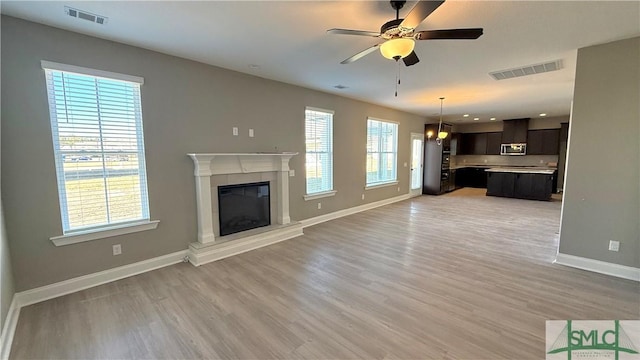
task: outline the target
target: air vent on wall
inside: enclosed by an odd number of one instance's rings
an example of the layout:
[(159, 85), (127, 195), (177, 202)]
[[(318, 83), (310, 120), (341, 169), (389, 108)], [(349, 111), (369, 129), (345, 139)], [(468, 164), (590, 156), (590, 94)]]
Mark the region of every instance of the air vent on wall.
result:
[(65, 13), (72, 17), (89, 21), (102, 25), (106, 24), (108, 18), (103, 16), (98, 15), (77, 9), (72, 8), (65, 6)]
[(554, 71), (562, 69), (562, 60), (558, 60), (550, 62), (543, 63), (516, 68), (505, 70), (497, 71), (489, 73), (495, 80), (503, 80), (518, 77), (537, 74), (547, 72)]

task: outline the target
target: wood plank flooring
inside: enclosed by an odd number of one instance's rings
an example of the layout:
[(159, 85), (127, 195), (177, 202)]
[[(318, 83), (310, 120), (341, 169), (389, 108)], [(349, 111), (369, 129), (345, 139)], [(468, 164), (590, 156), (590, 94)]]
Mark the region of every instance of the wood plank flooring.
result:
[(12, 359), (148, 359), (155, 358), (306, 359), (544, 359), (545, 319), (640, 319), (640, 287), (638, 283), (552, 264), (556, 252), (560, 210), (560, 201), (542, 202), (482, 196), (482, 191), (463, 189), (442, 197), (423, 196), (306, 228), (304, 236), (196, 268), (188, 264), (179, 264), (22, 308), (11, 354)]

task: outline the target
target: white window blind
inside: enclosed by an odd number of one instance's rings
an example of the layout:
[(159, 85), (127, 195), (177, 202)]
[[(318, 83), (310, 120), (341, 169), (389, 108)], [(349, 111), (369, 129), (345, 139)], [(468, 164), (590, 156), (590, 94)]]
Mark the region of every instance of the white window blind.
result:
[(367, 122), (367, 149), (366, 172), (366, 185), (370, 186), (397, 181), (397, 136), (398, 124), (369, 118)]
[(103, 227), (110, 225), (149, 219), (149, 214), (140, 93), (141, 78), (118, 74), (109, 77), (110, 73), (43, 61), (41, 66), (45, 69), (60, 204), (64, 233)]
[(306, 194), (313, 194), (320, 193), (333, 190), (333, 132), (332, 127), (333, 117), (333, 113), (329, 111), (310, 108), (307, 108), (305, 112), (306, 159)]

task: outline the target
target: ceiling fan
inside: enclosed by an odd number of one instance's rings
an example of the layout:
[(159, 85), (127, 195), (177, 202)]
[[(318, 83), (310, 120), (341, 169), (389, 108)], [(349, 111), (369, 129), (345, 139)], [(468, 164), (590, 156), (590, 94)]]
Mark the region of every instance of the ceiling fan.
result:
[(439, 1), (420, 0), (403, 20), (399, 18), (399, 11), (407, 1), (390, 1), (392, 8), (396, 10), (396, 19), (384, 23), (379, 32), (344, 29), (331, 29), (326, 32), (333, 34), (353, 35), (375, 37), (385, 39), (385, 41), (364, 50), (342, 61), (341, 65), (351, 63), (379, 49), (384, 57), (398, 61), (401, 57), (406, 66), (412, 66), (420, 61), (414, 50), (415, 40), (440, 40), (463, 39), (478, 39), (483, 33), (483, 28), (477, 28), (455, 29), (437, 30), (415, 31), (422, 21), (443, 4), (445, 0)]

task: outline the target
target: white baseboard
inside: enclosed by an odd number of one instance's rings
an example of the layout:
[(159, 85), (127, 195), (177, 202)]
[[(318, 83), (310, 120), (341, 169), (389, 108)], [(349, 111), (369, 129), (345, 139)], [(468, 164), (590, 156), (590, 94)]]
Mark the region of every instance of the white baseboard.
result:
[(581, 257), (566, 254), (558, 253), (554, 262), (556, 264), (567, 266), (612, 276), (636, 281), (640, 281), (640, 268), (631, 267), (597, 260)]
[(314, 225), (360, 212), (368, 210), (401, 201), (406, 200), (412, 197), (410, 194), (404, 194), (399, 196), (378, 201), (350, 208), (345, 209), (330, 213), (307, 219), (300, 221), (304, 227), (306, 227)]
[(15, 295), (18, 300), (18, 305), (22, 307), (89, 288), (121, 279), (167, 266), (182, 262), (188, 252), (184, 250), (134, 263), (102, 271), (78, 277), (25, 291), (20, 292)]
[(263, 233), (261, 233), (224, 243), (212, 245), (208, 247), (197, 247), (190, 244), (189, 251), (189, 260), (193, 265), (198, 266), (214, 261), (280, 242), (286, 240), (303, 235), (303, 227), (301, 223), (295, 223), (288, 226)]
[(19, 316), (20, 312), (20, 306), (18, 305), (16, 296), (14, 295), (8, 311), (2, 331), (0, 335), (0, 359), (4, 360), (9, 358), (11, 347)]

